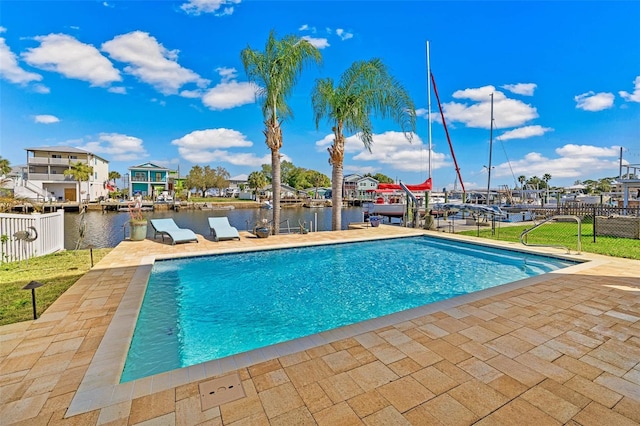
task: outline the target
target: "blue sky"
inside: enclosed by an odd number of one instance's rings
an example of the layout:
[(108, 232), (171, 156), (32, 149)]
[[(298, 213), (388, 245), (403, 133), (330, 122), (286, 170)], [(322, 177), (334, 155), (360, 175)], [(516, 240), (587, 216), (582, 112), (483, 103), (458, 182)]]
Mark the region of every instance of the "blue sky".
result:
[[(0, 155), (15, 165), (26, 163), (26, 147), (65, 145), (85, 149), (110, 161), (110, 169), (125, 174), (129, 166), (150, 162), (187, 172), (194, 164), (226, 167), (232, 176), (250, 173), (271, 160), (264, 141), (261, 111), (240, 61), (240, 51), (247, 46), (262, 50), (271, 28), (280, 36), (291, 34), (306, 38), (322, 51), (323, 64), (306, 69), (289, 101), (295, 117), (283, 124), (283, 155), (296, 165), (332, 175), (326, 149), (332, 139), (330, 122), (315, 127), (309, 95), (317, 78), (332, 77), (335, 81), (353, 61), (380, 57), (412, 96), (419, 114), (414, 142), (409, 145), (393, 122), (374, 121), (374, 144), (370, 154), (353, 134), (346, 141), (345, 173), (382, 173), (409, 183), (423, 182), (428, 173), (427, 82), (425, 44), (430, 41), (431, 63), (465, 188), (486, 188), (491, 119), (490, 94), (494, 97), (494, 124), (491, 186), (513, 185), (518, 176), (552, 175), (551, 185), (571, 185), (576, 181), (617, 175), (621, 146), (625, 163), (640, 164), (640, 1), (575, 2), (279, 1), (195, 0), (187, 1), (1, 1), (0, 10)], [(456, 173), (435, 100), (432, 93), (432, 172), (435, 189), (454, 186)]]

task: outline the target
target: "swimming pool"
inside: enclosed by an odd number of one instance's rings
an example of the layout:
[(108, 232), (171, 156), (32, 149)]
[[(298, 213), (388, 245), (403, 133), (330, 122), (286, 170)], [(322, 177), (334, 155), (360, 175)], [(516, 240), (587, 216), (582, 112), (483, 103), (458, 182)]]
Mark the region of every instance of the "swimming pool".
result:
[(188, 258), (155, 262), (121, 378), (123, 382), (239, 353), (469, 293), (574, 265), (572, 261), (427, 237), (413, 237), (396, 239)]

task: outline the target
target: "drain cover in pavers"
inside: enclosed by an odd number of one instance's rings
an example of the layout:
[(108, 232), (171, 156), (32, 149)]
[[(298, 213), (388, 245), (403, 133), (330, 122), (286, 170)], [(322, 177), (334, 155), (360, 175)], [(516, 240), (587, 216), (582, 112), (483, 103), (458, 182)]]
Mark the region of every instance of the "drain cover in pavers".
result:
[(199, 386), (202, 412), (216, 406), (242, 398), (246, 396), (238, 373), (234, 373), (223, 377), (218, 378), (205, 382), (200, 383)]

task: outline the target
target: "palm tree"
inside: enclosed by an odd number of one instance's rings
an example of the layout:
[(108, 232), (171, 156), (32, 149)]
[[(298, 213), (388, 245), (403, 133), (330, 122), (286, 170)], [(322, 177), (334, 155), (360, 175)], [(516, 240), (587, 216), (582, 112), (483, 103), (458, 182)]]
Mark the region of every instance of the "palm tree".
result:
[(397, 80), (390, 75), (386, 67), (380, 59), (375, 58), (368, 61), (358, 61), (353, 63), (340, 78), (339, 84), (335, 87), (332, 78), (318, 79), (312, 93), (312, 101), (317, 129), (322, 118), (333, 123), (334, 143), (328, 148), (332, 170), (332, 230), (341, 230), (342, 191), (345, 132), (357, 133), (366, 148), (370, 150), (373, 143), (372, 125), (370, 115), (377, 114), (384, 118), (390, 118), (399, 123), (408, 141), (412, 141), (416, 117), (414, 104), (409, 95)]
[(0, 156), (0, 175), (5, 175), (11, 172), (11, 168), (9, 160), (5, 159)]
[(523, 186), (527, 179), (526, 176), (522, 175), (520, 175), (517, 180), (521, 184), (521, 188), (523, 188)]
[(264, 117), (266, 144), (271, 151), (273, 206), (273, 232), (278, 234), (280, 219), (280, 150), (282, 146), (282, 135), (281, 122), (286, 119), (292, 117), (292, 112), (286, 102), (287, 98), (291, 95), (295, 84), (305, 65), (311, 62), (319, 63), (321, 59), (321, 53), (317, 48), (307, 41), (292, 35), (285, 36), (282, 40), (276, 39), (275, 33), (272, 29), (263, 52), (255, 50), (248, 46), (241, 53), (241, 57), (245, 71), (250, 81), (262, 86), (257, 89), (256, 95), (262, 100), (262, 111)]
[(542, 178), (546, 185), (547, 188), (548, 186), (548, 184), (552, 177), (549, 173), (545, 173)]
[[(80, 194), (79, 200), (82, 202), (81, 191), (81, 182), (86, 181), (88, 182), (90, 177), (93, 173), (93, 167), (85, 163), (79, 161), (72, 164), (69, 169), (64, 170), (63, 174), (66, 176), (70, 176), (78, 182), (78, 187)], [(87, 186), (87, 196), (90, 197), (90, 190)]]
[(108, 175), (108, 179), (113, 182), (114, 186), (116, 186), (116, 180), (121, 178), (121, 174), (119, 172), (115, 171), (110, 171)]
[(254, 171), (249, 174), (247, 182), (250, 188), (254, 189), (254, 193), (256, 201), (258, 200), (258, 190), (264, 187), (267, 183), (266, 177), (263, 173), (258, 171)]

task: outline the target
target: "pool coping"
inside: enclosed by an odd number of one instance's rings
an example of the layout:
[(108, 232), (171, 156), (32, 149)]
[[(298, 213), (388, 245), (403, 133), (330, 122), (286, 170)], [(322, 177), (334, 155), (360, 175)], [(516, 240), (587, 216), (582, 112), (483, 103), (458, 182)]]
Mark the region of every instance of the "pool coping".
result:
[[(148, 255), (141, 257), (132, 278), (95, 354), (67, 410), (65, 418), (103, 408), (136, 398), (216, 376), (245, 367), (379, 329), (388, 326), (410, 320), (439, 311), (454, 309), (458, 306), (556, 278), (558, 274), (571, 274), (603, 264), (607, 260), (592, 256), (552, 253), (539, 247), (531, 248), (510, 243), (471, 239), (461, 235), (417, 231), (408, 235), (343, 238), (339, 241), (315, 241), (275, 244), (269, 247), (232, 247), (214, 251), (171, 255)], [(449, 299), (299, 338), (234, 355), (122, 383), (119, 382), (153, 264), (157, 260), (208, 255), (303, 247), (341, 243), (412, 237), (421, 235), (450, 240), (582, 262), (566, 268)]]

